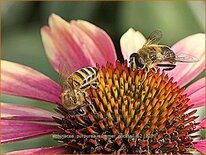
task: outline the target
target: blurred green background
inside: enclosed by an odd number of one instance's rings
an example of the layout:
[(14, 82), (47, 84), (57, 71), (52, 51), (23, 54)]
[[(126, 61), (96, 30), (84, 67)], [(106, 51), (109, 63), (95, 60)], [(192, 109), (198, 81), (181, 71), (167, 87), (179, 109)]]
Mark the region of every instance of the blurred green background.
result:
[[(104, 29), (111, 37), (117, 50), (118, 58), (122, 60), (122, 56), (120, 52), (119, 41), (121, 35), (131, 27), (141, 32), (147, 36), (155, 29), (161, 29), (163, 32), (163, 38), (161, 42), (170, 46), (180, 39), (192, 34), (201, 32), (205, 32), (205, 21), (204, 11), (205, 5), (203, 1), (174, 1), (138, 2), (14, 2), (2, 2), (2, 59), (8, 60), (29, 66), (45, 74), (58, 82), (58, 75), (52, 68), (44, 51), (40, 35), (40, 28), (48, 23), (48, 18), (51, 13), (56, 13), (66, 20), (81, 19), (87, 20)], [(3, 150), (4, 152), (22, 149), (60, 145), (52, 139), (51, 136), (43, 136), (40, 138), (35, 138), (18, 142), (3, 145)], [(2, 95), (2, 102), (32, 105), (53, 111), (54, 106), (48, 103), (24, 98), (7, 95)], [(199, 112), (202, 113), (203, 109)]]

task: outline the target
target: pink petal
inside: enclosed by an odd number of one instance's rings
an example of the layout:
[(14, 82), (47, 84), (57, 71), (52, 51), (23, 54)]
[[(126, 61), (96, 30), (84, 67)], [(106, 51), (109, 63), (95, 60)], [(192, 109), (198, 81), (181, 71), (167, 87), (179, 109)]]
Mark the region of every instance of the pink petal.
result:
[[(80, 20), (76, 21), (72, 21), (71, 24), (78, 27), (82, 32), (84, 35), (82, 36), (86, 36), (84, 42), (85, 40), (85, 45), (87, 40), (88, 41), (91, 42), (91, 45), (94, 46), (94, 49), (97, 48), (97, 50), (101, 50), (97, 53), (97, 51), (90, 51), (90, 55), (95, 62), (95, 63), (97, 62), (101, 64), (105, 64), (106, 61), (113, 62), (113, 64), (116, 60), (117, 59), (115, 49), (112, 41), (108, 34), (100, 28), (86, 21)], [(101, 56), (105, 59), (103, 62), (99, 62)], [(100, 56), (99, 58), (97, 54), (99, 54), (100, 54)], [(92, 44), (93, 41), (94, 44)], [(88, 39), (86, 38), (89, 37)], [(77, 36), (79, 36), (78, 34)], [(79, 39), (81, 39), (80, 37)], [(89, 47), (88, 48), (89, 50)]]
[(51, 63), (57, 72), (59, 69), (59, 64), (66, 64), (72, 73), (73, 72), (80, 68), (88, 66), (96, 66), (96, 62), (97, 63), (104, 65), (106, 64), (106, 61), (115, 62), (116, 58), (114, 46), (109, 36), (101, 29), (85, 21), (72, 21), (71, 23), (67, 22), (58, 16), (54, 14), (52, 14), (49, 19), (49, 27), (46, 26), (42, 28), (41, 33), (44, 46)]
[(190, 85), (186, 90), (186, 94), (187, 92), (189, 99), (190, 97), (190, 101), (188, 103), (189, 105), (194, 104), (194, 108), (197, 107), (204, 106), (205, 104), (205, 78), (203, 78)]
[(66, 150), (64, 146), (59, 146), (55, 147), (51, 147), (43, 148), (38, 148), (25, 150), (15, 151), (7, 153), (6, 154), (6, 155), (9, 154), (7, 155), (14, 154), (62, 154), (66, 153)]
[(56, 126), (54, 126), (50, 125), (33, 123), (21, 121), (7, 120), (2, 120), (0, 121), (1, 129), (1, 142), (4, 143), (16, 141), (26, 139), (28, 139), (33, 137), (37, 137), (43, 135), (50, 134), (56, 131), (57, 131), (61, 130)]
[(204, 154), (206, 154), (206, 140), (199, 140), (195, 143), (197, 144), (194, 144), (194, 147), (200, 152)]
[(168, 73), (170, 77), (174, 77), (174, 79), (178, 81), (179, 85), (183, 86), (185, 85), (193, 79), (200, 73), (205, 69), (205, 34), (202, 34), (198, 33), (200, 34), (195, 34), (185, 38), (176, 43), (173, 47), (172, 45), (172, 49), (177, 55), (181, 55), (181, 53), (191, 55), (196, 57), (201, 60), (197, 61), (199, 62), (191, 63), (177, 63), (177, 64), (176, 68), (172, 71), (168, 72)]
[(143, 46), (146, 41), (145, 37), (138, 31), (133, 30), (135, 29), (130, 28), (127, 32), (123, 34), (120, 40), (120, 43), (121, 49), (124, 59), (129, 59), (130, 54), (137, 51)]
[(199, 126), (200, 130), (202, 128), (206, 128), (206, 118), (205, 118), (199, 122), (201, 123), (197, 125)]
[(13, 104), (1, 103), (1, 119), (14, 120), (31, 121), (37, 121), (50, 122), (54, 122), (54, 119), (51, 117), (56, 117), (60, 118), (61, 116), (50, 112), (42, 109), (29, 106), (21, 105), (17, 104)]
[(59, 97), (61, 92), (61, 90), (60, 86), (46, 76), (39, 72), (34, 70), (31, 68), (26, 66), (11, 62), (3, 60), (1, 62), (1, 89), (2, 93), (9, 94), (26, 97), (47, 101), (54, 103), (60, 103), (61, 101)]

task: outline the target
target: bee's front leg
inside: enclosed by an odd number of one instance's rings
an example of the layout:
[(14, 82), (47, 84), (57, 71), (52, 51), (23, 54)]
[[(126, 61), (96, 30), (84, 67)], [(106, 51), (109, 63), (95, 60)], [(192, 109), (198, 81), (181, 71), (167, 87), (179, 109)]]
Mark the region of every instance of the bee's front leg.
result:
[(87, 103), (89, 103), (90, 104), (91, 102), (92, 101), (88, 100), (88, 93), (85, 91), (81, 92), (83, 93), (84, 99), (86, 102)]
[(169, 71), (174, 69), (176, 66), (175, 64), (157, 64), (158, 67), (164, 67), (162, 71), (162, 75), (166, 74), (165, 73), (165, 71)]
[(145, 67), (146, 71), (143, 78), (142, 78), (140, 82), (140, 86), (142, 86), (146, 78), (149, 71), (149, 68), (147, 67)]
[(95, 107), (94, 106), (91, 101), (91, 100), (88, 99), (88, 94), (85, 92), (83, 92), (84, 96), (84, 98), (87, 103), (86, 105), (88, 105), (92, 112), (95, 113), (96, 111)]

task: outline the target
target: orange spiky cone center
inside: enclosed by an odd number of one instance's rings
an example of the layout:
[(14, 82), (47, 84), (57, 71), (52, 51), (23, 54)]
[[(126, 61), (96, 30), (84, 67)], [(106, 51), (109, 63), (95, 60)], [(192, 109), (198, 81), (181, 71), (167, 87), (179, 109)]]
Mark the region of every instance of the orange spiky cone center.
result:
[(187, 105), (188, 99), (186, 94), (184, 94), (184, 89), (178, 87), (176, 82), (173, 82), (173, 78), (169, 79), (167, 75), (166, 76), (160, 75), (159, 70), (157, 73), (149, 72), (142, 85), (140, 81), (142, 80), (145, 74), (145, 70), (138, 69), (140, 70), (133, 71), (128, 68), (126, 61), (123, 65), (116, 61), (116, 67), (109, 63), (108, 63), (106, 67), (100, 67), (100, 72), (98, 78), (99, 85), (97, 89), (91, 88), (88, 91), (93, 108), (87, 105), (83, 107), (87, 112), (87, 114), (83, 116), (79, 115), (72, 117), (68, 116), (68, 112), (61, 105), (58, 110), (64, 117), (62, 120), (55, 119), (62, 130), (55, 139), (64, 143), (68, 149), (68, 153), (119, 153), (144, 154), (149, 153), (153, 154), (158, 153), (165, 153), (182, 154), (189, 153), (187, 149), (193, 147), (193, 138), (197, 137), (192, 134), (198, 131), (196, 128), (197, 123), (193, 122), (197, 117), (192, 115), (197, 111), (195, 110), (188, 112), (188, 110), (192, 107)]

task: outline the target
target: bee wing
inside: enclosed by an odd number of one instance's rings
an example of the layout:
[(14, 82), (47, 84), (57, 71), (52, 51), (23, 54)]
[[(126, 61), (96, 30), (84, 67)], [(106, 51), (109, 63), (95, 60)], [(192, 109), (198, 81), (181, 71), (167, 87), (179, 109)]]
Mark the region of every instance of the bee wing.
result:
[(144, 46), (147, 45), (154, 44), (158, 44), (160, 40), (162, 37), (162, 32), (160, 30), (156, 30), (152, 32), (147, 39), (147, 40)]
[(75, 98), (76, 98), (74, 90), (73, 79), (70, 75), (73, 74), (69, 71), (71, 70), (67, 67), (67, 65), (60, 64), (59, 67), (59, 74), (60, 84), (63, 91), (66, 90), (70, 91), (69, 92), (69, 96)]
[(70, 96), (75, 97), (76, 99), (75, 95), (73, 82), (73, 78), (71, 76), (69, 79), (68, 77), (67, 84)]
[(67, 68), (67, 65), (61, 64), (59, 66), (59, 76), (60, 84), (63, 90), (65, 90), (69, 88), (70, 87), (72, 87), (72, 83), (69, 83), (68, 81), (68, 77), (69, 77), (71, 73), (69, 68)]
[(197, 57), (187, 54), (182, 53), (178, 55), (177, 54), (175, 60), (178, 62), (192, 63), (198, 62), (199, 60)]

